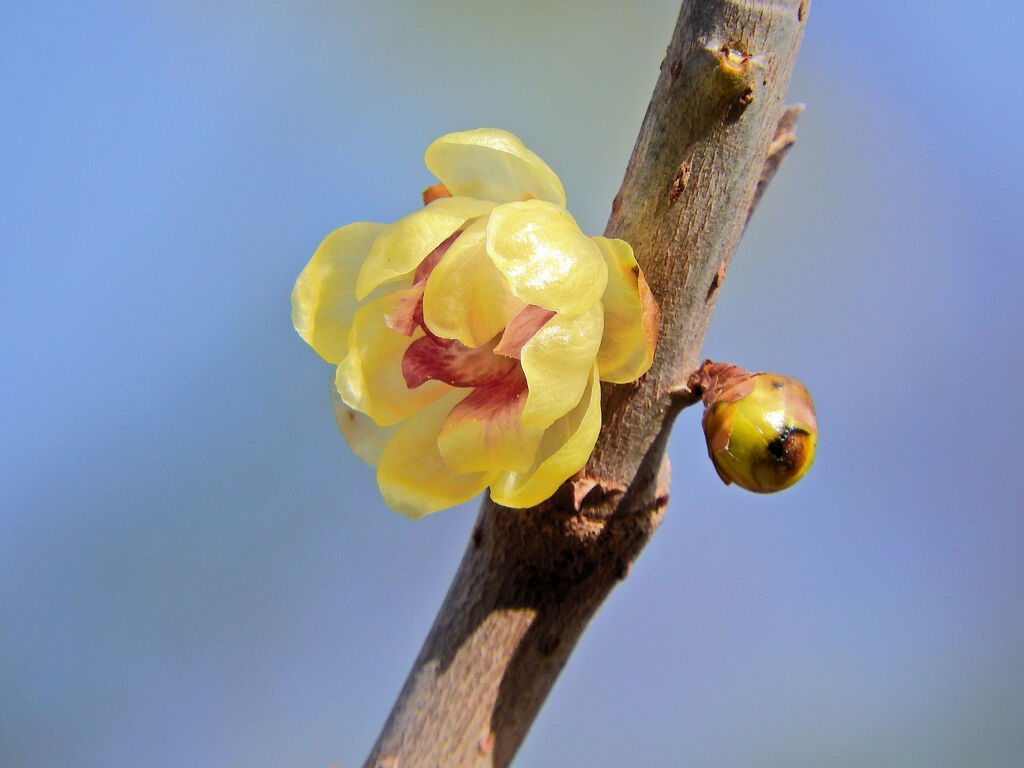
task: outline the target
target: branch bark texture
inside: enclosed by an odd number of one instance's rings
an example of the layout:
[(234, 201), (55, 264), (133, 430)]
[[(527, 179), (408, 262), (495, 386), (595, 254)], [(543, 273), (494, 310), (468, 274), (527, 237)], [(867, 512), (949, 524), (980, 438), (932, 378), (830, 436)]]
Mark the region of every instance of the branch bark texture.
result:
[(792, 128), (799, 111), (782, 103), (808, 14), (809, 0), (685, 0), (619, 194), (615, 198), (605, 235), (626, 239), (633, 247), (663, 314), (661, 335), (652, 368), (637, 385), (603, 385), (603, 428), (593, 455), (580, 476), (567, 483), (553, 498), (530, 510), (512, 510), (484, 501), (467, 550), (448, 594), (390, 716), (365, 766), (369, 768), (507, 767), (585, 627), (613, 587), (628, 574), (631, 564), (658, 526), (668, 500), (669, 481), (665, 445), (675, 416), (689, 400), (680, 394), (689, 372), (697, 367), (703, 340), (726, 269), (757, 199), (792, 142)]

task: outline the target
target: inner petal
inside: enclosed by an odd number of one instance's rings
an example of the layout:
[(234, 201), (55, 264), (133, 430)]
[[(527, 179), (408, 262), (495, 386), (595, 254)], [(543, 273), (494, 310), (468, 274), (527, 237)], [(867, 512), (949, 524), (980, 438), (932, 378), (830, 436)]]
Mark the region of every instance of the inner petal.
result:
[(522, 346), (557, 313), (536, 305), (528, 305), (527, 307), (515, 315), (506, 327), (499, 343), (495, 349), (495, 353), (519, 360)]
[(412, 336), (414, 332), (420, 325), (422, 318), (422, 308), (423, 284), (417, 284), (409, 288), (393, 292), (394, 303), (389, 311), (385, 316), (385, 324), (393, 330), (406, 336)]
[(494, 342), (472, 349), (459, 342), (450, 340), (437, 340), (429, 335), (414, 341), (405, 352), (402, 362), (402, 372), (409, 388), (415, 388), (429, 380), (438, 380), (454, 387), (480, 387), (499, 381), (519, 366), (517, 360), (494, 354)]
[(419, 265), (415, 271), (414, 276), (414, 283), (418, 283), (425, 282), (431, 273), (451, 246), (464, 230), (460, 228), (454, 232), (427, 256)]
[(432, 332), (439, 336), (458, 340), (467, 346), (476, 347), (486, 344), (505, 327), (509, 320), (524, 307), (525, 303), (513, 296), (505, 279), (488, 257), (485, 249), (486, 219), (482, 217), (469, 225), (453, 244), (427, 280), (423, 301), (424, 320)]
[(453, 243), (461, 233), (461, 229), (452, 234), (428, 255), (415, 270), (413, 284), (410, 288), (394, 292), (395, 302), (385, 319), (388, 327), (407, 336), (411, 336), (417, 327), (424, 327), (422, 309), (422, 301), (426, 280)]

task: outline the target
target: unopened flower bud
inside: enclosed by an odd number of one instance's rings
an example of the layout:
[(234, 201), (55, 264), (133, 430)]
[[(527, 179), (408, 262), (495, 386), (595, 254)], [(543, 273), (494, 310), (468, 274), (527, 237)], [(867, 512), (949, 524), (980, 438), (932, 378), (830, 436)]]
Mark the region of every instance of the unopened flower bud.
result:
[(814, 406), (808, 391), (798, 379), (771, 373), (751, 373), (730, 364), (705, 362), (691, 380), (691, 387), (700, 386), (705, 406), (702, 422), (710, 457), (721, 479), (727, 484), (734, 483), (752, 492), (771, 493), (790, 487), (806, 474), (813, 462), (817, 443), (817, 430)]

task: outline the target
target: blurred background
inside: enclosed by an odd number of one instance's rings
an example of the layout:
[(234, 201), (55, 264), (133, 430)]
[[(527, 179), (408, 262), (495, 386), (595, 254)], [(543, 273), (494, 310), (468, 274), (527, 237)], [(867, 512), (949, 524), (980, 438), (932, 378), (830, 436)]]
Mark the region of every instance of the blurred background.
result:
[[(430, 178), (421, 162), (426, 145), (444, 132), (488, 125), (512, 130), (562, 175), (571, 210), (586, 232), (601, 232), (639, 128), (678, 9), (678, 2), (254, 2), (82, 0), (0, 4), (0, 766), (358, 766), (366, 756), (442, 599), (474, 520), (476, 503), (413, 523), (390, 512), (334, 427), (327, 394), (331, 371), (291, 329), (289, 294), (296, 275), (329, 230), (355, 220), (392, 221), (412, 209)], [(705, 455), (697, 408), (683, 413), (672, 439), (674, 491), (664, 526), (584, 636), (518, 756), (517, 766), (896, 766), (1000, 768), (1024, 762), (1024, 482), (1020, 465), (1024, 227), (1024, 111), (1019, 95), (1019, 5), (995, 0), (936, 7), (868, 0), (856, 4), (815, 2), (788, 101), (807, 103), (796, 146), (762, 202), (730, 270), (704, 352), (710, 356), (802, 377), (816, 398), (822, 435), (815, 470), (791, 492), (763, 498), (721, 485)]]

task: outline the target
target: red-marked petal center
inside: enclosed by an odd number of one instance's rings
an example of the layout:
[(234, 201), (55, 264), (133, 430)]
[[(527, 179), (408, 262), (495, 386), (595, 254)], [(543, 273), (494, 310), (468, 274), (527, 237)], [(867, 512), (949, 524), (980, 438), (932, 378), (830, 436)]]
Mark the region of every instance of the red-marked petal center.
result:
[[(396, 293), (396, 301), (385, 319), (389, 328), (411, 337), (419, 327), (426, 333), (407, 348), (402, 361), (402, 373), (408, 387), (415, 388), (430, 380), (437, 380), (458, 388), (487, 388), (489, 392), (480, 394), (474, 402), (492, 402), (498, 399), (518, 399), (526, 385), (519, 361), (521, 349), (528, 340), (555, 315), (554, 311), (533, 305), (528, 306), (513, 317), (500, 336), (477, 348), (471, 348), (456, 340), (438, 337), (426, 327), (423, 317), (423, 294), (427, 279), (463, 230), (458, 230), (438, 246), (416, 269), (413, 286)], [(509, 386), (517, 391), (513, 395)]]
[(449, 340), (438, 340), (428, 335), (413, 342), (405, 352), (402, 363), (403, 375), (409, 388), (414, 388), (431, 379), (435, 379), (456, 387), (480, 387), (497, 382), (519, 366), (516, 360), (494, 354), (492, 343), (476, 348), (470, 348), (457, 341)]

